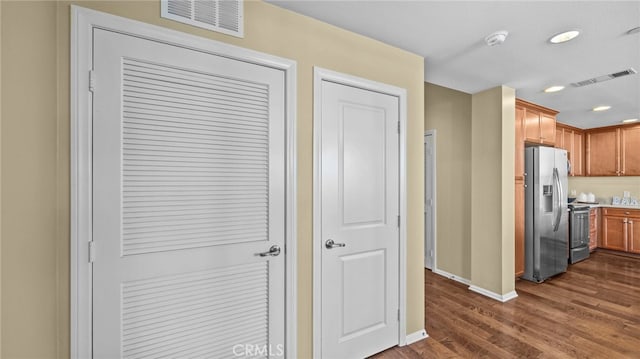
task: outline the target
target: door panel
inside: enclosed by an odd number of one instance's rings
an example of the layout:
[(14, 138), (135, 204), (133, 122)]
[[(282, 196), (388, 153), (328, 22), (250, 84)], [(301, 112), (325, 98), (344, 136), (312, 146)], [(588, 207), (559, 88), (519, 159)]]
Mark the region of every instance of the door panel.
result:
[[(320, 160), (322, 256), (321, 291), (322, 357), (330, 358), (365, 357), (398, 344), (398, 277), (399, 253), (398, 204), (399, 200), (398, 163), (398, 99), (392, 96), (324, 81), (322, 85)], [(324, 242), (330, 239), (345, 247), (326, 248)]]
[[(339, 188), (343, 211), (343, 226), (383, 224), (386, 218), (386, 201), (385, 173), (386, 169), (385, 146), (385, 114), (383, 109), (345, 103), (342, 106), (342, 141), (339, 156), (339, 169), (342, 173), (337, 174), (343, 179), (339, 183)], [(363, 205), (362, 200), (366, 200), (366, 205)]]
[(93, 171), (94, 241), (97, 249), (94, 264), (93, 311), (94, 357), (212, 357), (231, 356), (233, 344), (249, 344), (262, 348), (284, 344), (284, 253), (276, 257), (256, 255), (275, 245), (284, 248), (284, 80), (282, 72), (204, 53), (102, 30), (94, 30), (94, 64), (95, 78), (93, 134)]
[(636, 218), (629, 218), (627, 224), (628, 230), (627, 228), (628, 234), (628, 251), (634, 253), (640, 253), (640, 219)]
[(618, 217), (604, 216), (602, 222), (603, 228), (602, 235), (603, 233), (602, 247), (608, 249), (624, 251), (627, 251), (627, 219), (622, 217)]
[(620, 152), (619, 141), (619, 133), (616, 128), (611, 130), (605, 130), (594, 132), (588, 132), (586, 135), (586, 174), (590, 176), (609, 176), (618, 175), (620, 170), (618, 165)]
[(636, 176), (640, 175), (640, 126), (636, 126), (632, 127), (623, 127), (621, 131), (621, 174), (628, 176)]

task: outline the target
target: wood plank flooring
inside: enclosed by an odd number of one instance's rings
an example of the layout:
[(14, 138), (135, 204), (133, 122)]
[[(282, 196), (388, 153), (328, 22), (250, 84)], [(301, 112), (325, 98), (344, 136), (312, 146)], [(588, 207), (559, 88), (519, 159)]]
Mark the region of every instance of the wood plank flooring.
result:
[(425, 327), (430, 337), (409, 346), (392, 348), (373, 357), (377, 359), (412, 358), (550, 358), (640, 358), (640, 259), (595, 251), (588, 260), (570, 266), (568, 272), (538, 284), (522, 280), (516, 282), (517, 298), (505, 303), (500, 303), (468, 290), (467, 286), (425, 270)]

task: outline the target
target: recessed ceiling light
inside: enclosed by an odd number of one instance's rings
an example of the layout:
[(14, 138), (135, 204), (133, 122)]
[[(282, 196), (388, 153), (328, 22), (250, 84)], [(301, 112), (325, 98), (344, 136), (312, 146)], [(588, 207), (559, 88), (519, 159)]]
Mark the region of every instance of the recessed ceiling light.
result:
[(621, 122), (625, 123), (630, 123), (637, 122), (638, 120), (638, 118), (629, 118), (631, 119), (626, 119)]
[(598, 107), (594, 107), (592, 110), (597, 112), (600, 111), (605, 111), (610, 109), (612, 107), (610, 106), (596, 106)]
[(560, 91), (564, 89), (566, 87), (562, 86), (552, 86), (547, 88), (543, 91), (546, 93), (551, 93)]
[(550, 42), (555, 44), (560, 43), (566, 42), (571, 40), (578, 36), (581, 32), (577, 30), (570, 30), (565, 32), (559, 33), (550, 38)]

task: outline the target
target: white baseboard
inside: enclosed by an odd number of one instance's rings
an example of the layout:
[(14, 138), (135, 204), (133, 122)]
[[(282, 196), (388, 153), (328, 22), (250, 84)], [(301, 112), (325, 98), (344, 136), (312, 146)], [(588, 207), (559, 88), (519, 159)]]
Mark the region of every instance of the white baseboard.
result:
[(485, 289), (474, 285), (470, 285), (468, 290), (470, 290), (483, 295), (490, 298), (498, 301), (503, 302), (503, 303), (515, 298), (518, 296), (515, 290), (506, 294), (502, 295), (496, 293)]
[(436, 268), (432, 271), (435, 273), (466, 285), (471, 285), (471, 280), (467, 279), (461, 277), (442, 270)]
[(418, 331), (407, 335), (406, 338), (406, 345), (409, 345), (416, 342), (429, 337), (425, 329), (422, 329)]

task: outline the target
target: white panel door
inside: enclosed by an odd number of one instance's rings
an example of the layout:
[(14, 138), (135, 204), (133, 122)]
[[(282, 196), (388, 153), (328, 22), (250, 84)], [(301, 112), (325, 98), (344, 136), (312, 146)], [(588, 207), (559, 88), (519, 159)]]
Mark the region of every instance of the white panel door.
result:
[(398, 222), (399, 206), (399, 137), (398, 133), (399, 107), (398, 97), (334, 83), (323, 80), (322, 85), (320, 164), (321, 177), (321, 227), (322, 245), (321, 282), (322, 358), (356, 358), (368, 356), (398, 344), (399, 232)]
[(434, 210), (435, 200), (435, 159), (434, 136), (433, 134), (426, 134), (424, 138), (425, 168), (425, 207), (424, 211), (425, 221), (425, 268), (432, 269), (434, 265), (435, 243), (435, 214)]
[[(212, 358), (252, 356), (257, 352), (278, 354), (283, 350), (285, 314), (284, 229), (285, 172), (284, 161), (284, 75), (281, 71), (179, 47), (103, 30), (94, 30), (93, 159), (93, 236), (96, 252), (93, 268), (93, 351), (96, 358)], [(279, 256), (259, 256), (272, 247), (282, 249)]]

